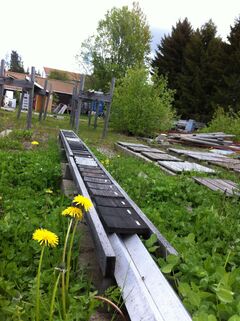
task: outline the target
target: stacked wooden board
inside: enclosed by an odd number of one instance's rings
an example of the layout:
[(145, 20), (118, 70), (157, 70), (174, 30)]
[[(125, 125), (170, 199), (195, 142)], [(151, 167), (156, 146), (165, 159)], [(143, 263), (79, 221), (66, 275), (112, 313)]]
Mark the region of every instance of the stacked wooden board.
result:
[(238, 151), (240, 151), (240, 145), (235, 143), (231, 140), (235, 135), (226, 134), (222, 132), (217, 132), (215, 133), (210, 133), (190, 134), (170, 133), (168, 136), (168, 141), (174, 143), (179, 143), (191, 146), (208, 147), (223, 148)]
[(119, 142), (115, 145), (122, 150), (132, 155), (146, 160), (155, 162), (161, 168), (171, 174), (179, 173), (189, 171), (193, 171), (209, 173), (214, 173), (215, 171), (205, 166), (199, 165), (196, 163), (192, 163), (188, 162), (176, 157), (169, 154), (164, 151), (141, 144), (123, 142)]

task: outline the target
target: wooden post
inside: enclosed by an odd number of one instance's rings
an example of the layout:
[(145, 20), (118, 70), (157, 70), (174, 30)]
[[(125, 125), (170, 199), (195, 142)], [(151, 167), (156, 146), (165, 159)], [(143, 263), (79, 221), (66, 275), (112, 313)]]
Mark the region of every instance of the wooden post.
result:
[(89, 111), (88, 112), (88, 126), (89, 128), (91, 124), (92, 110), (92, 103), (94, 102), (91, 102)]
[(17, 114), (17, 119), (20, 119), (20, 117), (22, 109), (24, 96), (25, 92), (23, 88), (22, 91), (22, 93), (20, 102)]
[(43, 120), (42, 119), (42, 115), (44, 111), (44, 106), (46, 102), (46, 93), (48, 81), (46, 78), (44, 85), (44, 96), (42, 96), (41, 108), (39, 114), (39, 121)]
[(85, 77), (86, 76), (82, 75), (80, 77), (80, 82), (79, 93), (77, 99), (77, 105), (76, 114), (75, 125), (76, 133), (78, 134), (79, 129), (79, 125), (81, 112), (82, 103), (81, 94), (83, 92), (84, 88), (85, 81)]
[(94, 129), (98, 128), (97, 127), (98, 114), (99, 110), (99, 103), (101, 102), (97, 101), (96, 102), (96, 110), (94, 120)]
[[(1, 108), (3, 104), (4, 92), (4, 85), (0, 85), (0, 106)], [(2, 58), (1, 62), (0, 77), (0, 78), (3, 77), (4, 77), (4, 70), (5, 62)]]
[(27, 129), (30, 129), (32, 124), (32, 113), (33, 105), (34, 93), (34, 89), (35, 73), (35, 69), (33, 66), (31, 69), (31, 76), (32, 90), (31, 88), (29, 95), (30, 93), (29, 98), (29, 104), (27, 118)]
[(76, 96), (76, 85), (73, 89), (72, 99), (71, 104), (71, 109), (70, 120), (70, 124), (71, 128), (73, 128), (75, 120), (75, 106), (76, 100), (75, 102)]
[(110, 94), (111, 100), (108, 104), (107, 102), (107, 109), (105, 118), (103, 131), (102, 135), (102, 139), (104, 139), (105, 138), (107, 134), (108, 126), (110, 115), (111, 105), (112, 99), (115, 83), (115, 78), (112, 78), (111, 86), (110, 90)]
[(52, 94), (52, 84), (50, 84), (49, 91), (46, 104), (45, 107), (43, 119), (45, 120), (47, 115), (48, 106), (50, 98)]

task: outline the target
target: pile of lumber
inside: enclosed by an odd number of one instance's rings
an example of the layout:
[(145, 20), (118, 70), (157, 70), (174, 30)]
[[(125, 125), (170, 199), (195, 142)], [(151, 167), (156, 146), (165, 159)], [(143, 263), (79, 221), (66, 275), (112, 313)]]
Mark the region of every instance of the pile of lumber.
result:
[(235, 135), (227, 134), (226, 134), (222, 132), (217, 132), (215, 133), (208, 133), (190, 134), (170, 133), (168, 136), (168, 141), (172, 143), (179, 143), (191, 146), (206, 147), (210, 147), (228, 149), (238, 151), (240, 151), (240, 144), (235, 143), (230, 139), (236, 136)]

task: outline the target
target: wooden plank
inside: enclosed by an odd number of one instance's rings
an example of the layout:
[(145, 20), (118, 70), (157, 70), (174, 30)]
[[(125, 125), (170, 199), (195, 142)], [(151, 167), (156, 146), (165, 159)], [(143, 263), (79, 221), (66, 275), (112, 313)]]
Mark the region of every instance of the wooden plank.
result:
[(141, 154), (155, 161), (160, 160), (178, 161), (182, 161), (182, 160), (178, 158), (167, 154), (159, 153), (143, 152), (141, 152)]
[[(116, 257), (114, 251), (106, 233), (99, 218), (97, 213), (94, 207), (91, 208), (86, 216), (86, 220), (90, 228), (91, 232), (94, 242), (99, 263), (103, 276), (112, 276), (114, 271)], [(90, 198), (89, 194), (82, 179), (77, 167), (72, 156), (67, 155), (71, 172), (78, 191), (80, 193), (84, 196)]]
[(99, 206), (103, 206), (108, 207), (106, 206), (113, 207), (119, 207), (117, 208), (126, 207), (131, 207), (130, 203), (124, 198), (109, 198), (111, 197), (105, 198), (106, 197), (95, 196), (94, 199), (95, 203)]
[(123, 238), (123, 242), (140, 275), (143, 277), (144, 283), (150, 294), (155, 304), (158, 308), (160, 313), (165, 321), (180, 321), (186, 320), (190, 321), (191, 317), (185, 308), (173, 289), (169, 284), (159, 269), (154, 260), (151, 259), (149, 254), (147, 250), (143, 247), (142, 243), (138, 237), (135, 235), (130, 237), (128, 236)]
[(104, 179), (108, 179), (108, 176), (105, 174), (92, 173), (88, 173), (84, 174), (84, 172), (80, 174), (82, 175), (84, 180), (90, 177), (91, 179), (91, 177), (96, 178)]
[(97, 210), (103, 224), (103, 225), (108, 233), (134, 234), (144, 235), (149, 237), (149, 229), (145, 223), (139, 217), (134, 209), (122, 207), (120, 208), (106, 206), (97, 206)]
[(16, 79), (8, 78), (0, 78), (0, 85), (7, 85), (11, 86), (18, 87), (26, 89), (33, 89), (34, 87), (34, 83), (32, 81)]
[(162, 161), (158, 161), (158, 162), (161, 166), (165, 167), (170, 170), (174, 172), (194, 171), (200, 172), (215, 173), (215, 171), (214, 170), (209, 168), (195, 163), (186, 162), (178, 162)]
[(127, 237), (121, 240), (115, 233), (109, 236), (112, 245), (116, 255), (116, 264), (114, 274), (118, 285), (122, 290), (122, 295), (131, 320), (132, 321), (190, 321), (191, 319), (180, 301), (171, 287), (163, 276), (150, 255), (140, 240), (138, 236), (135, 235)]
[(147, 147), (145, 148), (149, 147), (146, 145), (135, 143), (125, 142), (119, 141), (116, 143), (118, 144), (125, 147), (133, 146), (136, 147)]
[(89, 188), (97, 189), (102, 190), (110, 191), (114, 191), (118, 192), (117, 188), (114, 185), (110, 184), (99, 184), (90, 182), (86, 182), (86, 186)]
[(82, 174), (87, 175), (89, 173), (103, 174), (104, 172), (98, 167), (94, 168), (96, 167), (93, 168), (88, 166), (89, 167), (85, 167), (79, 166), (79, 169)]
[(83, 178), (85, 182), (94, 182), (100, 184), (111, 184), (111, 181), (108, 179), (104, 179), (92, 177), (84, 176)]
[(75, 156), (74, 157), (76, 164), (81, 165), (85, 165), (89, 166), (96, 167), (98, 166), (96, 162), (93, 158), (86, 158)]
[(233, 182), (228, 180), (216, 179), (205, 178), (193, 177), (194, 180), (200, 184), (204, 185), (209, 188), (215, 191), (220, 191), (228, 195), (228, 196), (239, 195), (240, 195), (239, 190), (236, 183)]
[(126, 147), (132, 151), (136, 152), (136, 153), (145, 151), (149, 151), (149, 147), (147, 145), (146, 147), (144, 146), (145, 147), (139, 146), (141, 147), (137, 146), (128, 146)]
[(102, 190), (91, 188), (89, 190), (92, 195), (95, 196), (113, 197), (123, 197), (123, 196), (120, 192), (115, 190), (116, 191), (108, 190)]

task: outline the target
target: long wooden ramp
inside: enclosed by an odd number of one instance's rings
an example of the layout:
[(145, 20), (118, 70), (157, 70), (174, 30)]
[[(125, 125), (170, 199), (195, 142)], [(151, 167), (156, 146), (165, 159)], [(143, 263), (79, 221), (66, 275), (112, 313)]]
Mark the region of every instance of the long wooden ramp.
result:
[(105, 169), (89, 149), (73, 131), (60, 130), (60, 141), (65, 150), (71, 172), (79, 193), (92, 199), (94, 207), (86, 217), (95, 245), (99, 263), (104, 276), (114, 276), (118, 285), (121, 289), (123, 298), (131, 321), (188, 321), (192, 320), (176, 293), (165, 278), (140, 239), (140, 235), (147, 236), (155, 232), (157, 236), (161, 251), (163, 257), (169, 254), (178, 254), (175, 250), (167, 241), (138, 207)]

